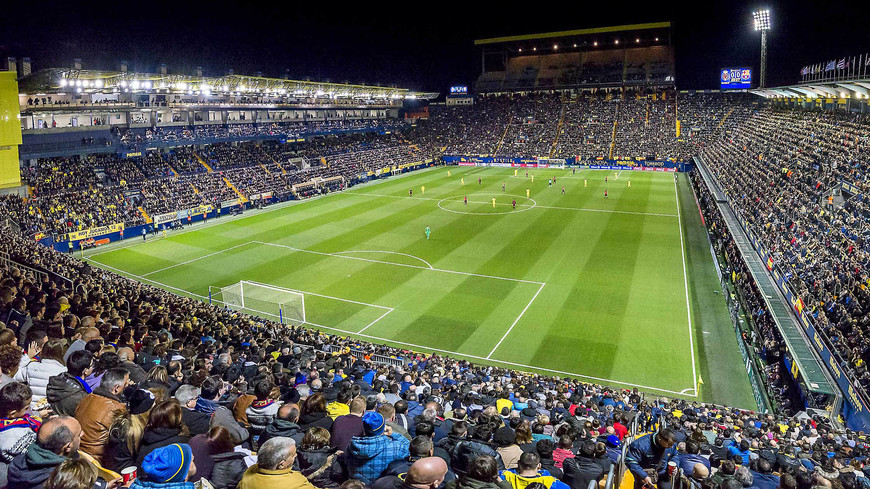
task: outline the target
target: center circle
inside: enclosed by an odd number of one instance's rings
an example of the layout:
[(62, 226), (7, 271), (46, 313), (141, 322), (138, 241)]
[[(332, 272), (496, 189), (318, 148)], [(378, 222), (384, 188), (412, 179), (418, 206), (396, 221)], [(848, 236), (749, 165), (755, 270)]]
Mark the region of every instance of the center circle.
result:
[[(458, 196), (448, 197), (440, 200), (437, 204), (440, 209), (452, 213), (470, 215), (499, 215), (512, 214), (527, 211), (535, 207), (538, 203), (533, 199), (516, 195), (500, 193), (475, 193), (467, 197), (469, 198), (467, 206), (464, 200), (465, 196)], [(515, 211), (512, 207), (512, 200), (517, 200), (517, 207)], [(496, 197), (496, 203), (495, 207), (492, 206), (492, 197)], [(499, 209), (507, 208), (507, 210), (501, 211)]]

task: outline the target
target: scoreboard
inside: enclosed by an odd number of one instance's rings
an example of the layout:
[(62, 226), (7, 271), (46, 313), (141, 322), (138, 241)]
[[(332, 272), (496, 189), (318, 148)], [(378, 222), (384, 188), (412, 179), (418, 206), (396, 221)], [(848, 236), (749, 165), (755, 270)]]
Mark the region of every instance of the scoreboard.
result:
[(467, 86), (451, 86), (450, 89), (450, 94), (453, 95), (464, 95), (468, 93), (468, 90)]
[(744, 68), (722, 68), (720, 71), (720, 88), (724, 90), (731, 89), (747, 89), (751, 88), (752, 78), (752, 72), (750, 68)]

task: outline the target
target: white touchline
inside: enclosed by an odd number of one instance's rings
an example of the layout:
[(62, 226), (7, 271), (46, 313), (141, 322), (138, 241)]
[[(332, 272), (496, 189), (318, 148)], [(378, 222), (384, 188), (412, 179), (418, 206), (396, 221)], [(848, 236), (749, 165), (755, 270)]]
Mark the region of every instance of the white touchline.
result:
[[(503, 364), (522, 368), (549, 372), (592, 380), (604, 383), (619, 384), (678, 395), (688, 395), (696, 398), (698, 394), (686, 394), (685, 390), (681, 392), (611, 379), (597, 377), (576, 373), (539, 367), (512, 362), (486, 358), (477, 355), (467, 354), (421, 345), (359, 333), (309, 322), (303, 322), (313, 327), (336, 331), (390, 343), (398, 344), (431, 351), (446, 353), (452, 355)], [(208, 297), (150, 279), (107, 265), (87, 256), (85, 259), (125, 276), (133, 277), (144, 282), (148, 282), (164, 288), (176, 291), (208, 301)]]
[(490, 359), (491, 357), (509, 334), (528, 309), (544, 287), (545, 283), (542, 283), (538, 290), (534, 295), (509, 328), (487, 356), (486, 359)]
[(683, 268), (685, 294), (686, 302), (688, 327), (689, 331), (690, 350), (690, 354), (692, 366), (692, 370), (693, 384), (696, 395), (698, 390), (696, 366), (694, 351), (693, 333), (690, 306), (687, 278), (685, 251), (681, 218), (681, 214), (679, 197), (676, 178), (674, 181), (674, 187), (676, 200), (681, 248)]
[(154, 274), (177, 267), (189, 264), (199, 260), (220, 254), (237, 248), (251, 244), (252, 242), (248, 241), (222, 250), (211, 253), (189, 260), (175, 264), (162, 268), (146, 273), (142, 276), (148, 276)]

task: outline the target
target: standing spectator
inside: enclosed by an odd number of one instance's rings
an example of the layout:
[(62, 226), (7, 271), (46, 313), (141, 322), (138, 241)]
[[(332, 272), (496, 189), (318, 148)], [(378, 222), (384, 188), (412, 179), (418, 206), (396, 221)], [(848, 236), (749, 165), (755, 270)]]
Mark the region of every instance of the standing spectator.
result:
[(50, 377), (46, 389), (46, 396), (51, 407), (56, 414), (65, 415), (74, 415), (79, 403), (92, 391), (84, 379), (93, 371), (93, 355), (89, 351), (80, 350), (70, 355), (67, 361), (67, 371), (55, 376)]
[(382, 475), (387, 466), (394, 461), (409, 456), (409, 443), (407, 439), (389, 429), (385, 430), (385, 420), (381, 414), (374, 412), (367, 412), (363, 415), (364, 431), (364, 436), (352, 438), (345, 455), (345, 461), (350, 477), (370, 484)]
[[(664, 467), (675, 454), (674, 446), (676, 441), (676, 437), (673, 431), (668, 428), (664, 428), (655, 433), (644, 435), (635, 440), (629, 447), (626, 457), (626, 465), (634, 476), (636, 488), (654, 484), (652, 475), (664, 474)], [(646, 473), (648, 468), (651, 473)]]
[(291, 438), (283, 437), (276, 437), (269, 440), (260, 447), (257, 456), (257, 463), (249, 468), (244, 474), (238, 485), (238, 489), (312, 489), (316, 488), (300, 473), (292, 469), (296, 456), (296, 444)]
[(126, 406), (120, 397), (125, 388), (130, 384), (129, 373), (122, 368), (107, 370), (103, 375), (101, 385), (83, 399), (76, 410), (76, 419), (81, 423), (83, 432), (81, 443), (81, 449), (92, 456), (101, 463), (109, 437), (109, 429), (112, 424), (115, 413), (126, 410)]

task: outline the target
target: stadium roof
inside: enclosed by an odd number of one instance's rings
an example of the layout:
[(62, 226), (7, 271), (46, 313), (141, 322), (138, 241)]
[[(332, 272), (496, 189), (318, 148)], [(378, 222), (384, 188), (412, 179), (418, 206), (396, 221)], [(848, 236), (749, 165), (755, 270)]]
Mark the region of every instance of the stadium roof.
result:
[(483, 45), (505, 43), (534, 40), (549, 39), (568, 37), (574, 37), (597, 34), (631, 31), (655, 29), (668, 29), (672, 26), (670, 22), (660, 22), (656, 23), (650, 23), (632, 24), (617, 26), (560, 31), (535, 34), (508, 36), (475, 40), (474, 45)]
[(193, 93), (250, 95), (282, 95), (304, 97), (325, 96), (380, 99), (417, 98), (434, 99), (439, 93), (413, 92), (405, 88), (309, 81), (293, 80), (242, 75), (229, 75), (217, 77), (209, 77), (178, 74), (140, 73), (121, 71), (103, 71), (66, 68), (48, 68), (19, 79), (19, 89), (24, 93), (44, 93), (68, 91), (72, 87), (85, 93), (123, 91), (162, 93)]
[(803, 98), (809, 99), (822, 98), (856, 98), (865, 99), (870, 98), (870, 79), (862, 79), (830, 81), (807, 82), (799, 84), (772, 88), (762, 88), (750, 90), (751, 93), (767, 98), (782, 98), (786, 99)]

